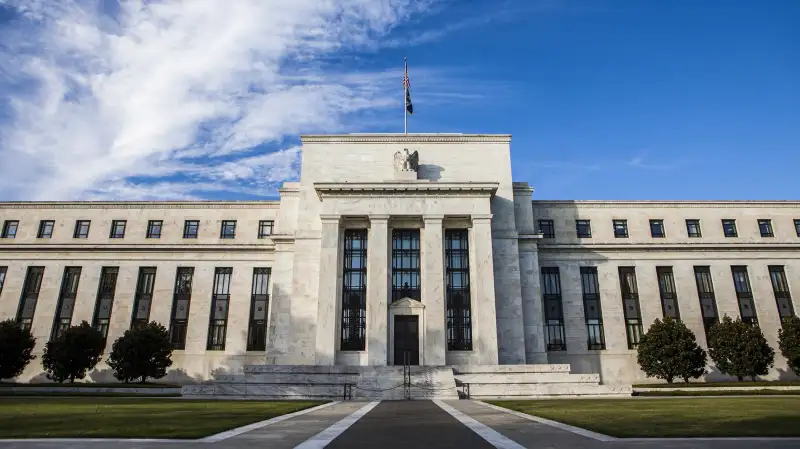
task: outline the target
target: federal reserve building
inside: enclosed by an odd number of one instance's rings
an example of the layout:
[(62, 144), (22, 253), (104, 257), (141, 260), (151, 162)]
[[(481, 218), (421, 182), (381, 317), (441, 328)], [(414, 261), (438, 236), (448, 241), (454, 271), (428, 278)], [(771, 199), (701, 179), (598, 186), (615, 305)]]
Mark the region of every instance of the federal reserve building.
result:
[[(758, 324), (777, 355), (767, 380), (792, 377), (776, 347), (782, 317), (794, 315), (800, 288), (800, 201), (652, 201), (536, 200), (533, 183), (513, 181), (509, 135), (427, 134), (302, 135), (302, 169), (298, 182), (284, 182), (275, 201), (105, 202), (0, 202), (0, 316), (33, 330), (40, 355), (45, 343), (68, 327), (85, 320), (107, 337), (107, 350), (129, 327), (154, 320), (169, 329), (174, 362), (165, 380), (193, 386), (189, 394), (226, 396), (314, 396), (352, 383), (354, 396), (395, 396), (397, 379), (413, 375), (428, 396), (630, 395), (630, 384), (648, 380), (636, 363), (636, 346), (652, 321), (667, 316), (682, 320), (706, 347), (706, 330), (725, 315)], [(30, 364), (19, 381), (42, 381), (39, 361)], [(101, 363), (89, 379), (111, 381), (110, 370)], [(706, 378), (724, 378), (710, 366)]]

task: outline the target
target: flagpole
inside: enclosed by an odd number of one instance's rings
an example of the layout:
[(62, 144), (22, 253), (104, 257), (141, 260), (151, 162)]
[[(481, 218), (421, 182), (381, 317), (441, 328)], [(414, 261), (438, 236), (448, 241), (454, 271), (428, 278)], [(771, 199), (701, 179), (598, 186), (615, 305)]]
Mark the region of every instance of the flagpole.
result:
[[(407, 118), (408, 112), (406, 103), (408, 94), (408, 85), (404, 81), (404, 94), (402, 103), (404, 112), (404, 134), (407, 134)], [(407, 76), (408, 71), (407, 70), (407, 58), (404, 57), (404, 76)]]

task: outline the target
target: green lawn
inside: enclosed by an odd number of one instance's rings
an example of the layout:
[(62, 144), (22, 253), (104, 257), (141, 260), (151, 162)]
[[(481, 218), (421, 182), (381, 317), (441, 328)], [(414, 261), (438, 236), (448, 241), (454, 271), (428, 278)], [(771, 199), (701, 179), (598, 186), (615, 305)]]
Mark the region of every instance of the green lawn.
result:
[(751, 398), (682, 398), (650, 399), (577, 399), (526, 401), (488, 401), (493, 404), (548, 419), (618, 437), (773, 437), (800, 436), (800, 398), (755, 397)]
[(723, 390), (725, 391), (714, 391), (714, 389), (695, 389), (679, 391), (675, 391), (670, 389), (660, 389), (656, 391), (633, 392), (633, 396), (652, 397), (662, 397), (713, 396), (800, 396), (800, 390), (786, 390), (764, 389), (753, 390), (735, 391)]
[(796, 386), (800, 387), (800, 381), (796, 380), (794, 381), (744, 381), (740, 382), (736, 381), (704, 382), (694, 382), (686, 383), (681, 381), (670, 384), (665, 383), (651, 384), (636, 384), (632, 386), (635, 388), (703, 388), (726, 387), (762, 387), (791, 386)]
[(180, 388), (181, 386), (176, 384), (158, 383), (131, 383), (111, 382), (105, 383), (77, 382), (71, 383), (67, 382), (63, 383), (22, 383), (0, 382), (0, 388), (5, 387), (41, 388), (56, 387), (83, 388)]
[(96, 398), (0, 398), (0, 438), (149, 438), (194, 439), (318, 405), (325, 401), (207, 401), (172, 399)]

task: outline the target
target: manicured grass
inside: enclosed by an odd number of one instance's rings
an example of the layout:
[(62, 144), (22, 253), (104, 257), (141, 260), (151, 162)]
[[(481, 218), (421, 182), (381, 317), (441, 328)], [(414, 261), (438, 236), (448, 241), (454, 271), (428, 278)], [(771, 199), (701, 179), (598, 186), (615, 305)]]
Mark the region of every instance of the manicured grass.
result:
[(766, 389), (735, 391), (714, 391), (714, 389), (701, 389), (693, 391), (675, 391), (668, 389), (659, 389), (659, 391), (633, 392), (633, 396), (654, 397), (678, 397), (682, 396), (686, 397), (691, 396), (757, 396), (800, 396), (800, 390), (784, 390)]
[(101, 383), (79, 382), (71, 383), (67, 382), (63, 383), (22, 383), (0, 382), (0, 388), (5, 387), (45, 388), (56, 387), (83, 388), (180, 388), (180, 385), (163, 383), (126, 383), (116, 382)]
[(795, 381), (744, 381), (740, 382), (736, 381), (704, 382), (692, 382), (688, 383), (680, 382), (676, 382), (672, 384), (661, 383), (655, 384), (636, 384), (632, 386), (635, 388), (702, 388), (725, 387), (764, 387), (787, 386), (800, 386), (800, 380)]
[(208, 401), (175, 399), (97, 398), (0, 398), (0, 438), (147, 438), (194, 439), (318, 405), (325, 401)]
[(528, 401), (491, 401), (493, 404), (548, 419), (584, 428), (616, 437), (800, 437), (800, 398), (755, 397), (751, 398), (707, 398), (625, 399), (588, 399)]

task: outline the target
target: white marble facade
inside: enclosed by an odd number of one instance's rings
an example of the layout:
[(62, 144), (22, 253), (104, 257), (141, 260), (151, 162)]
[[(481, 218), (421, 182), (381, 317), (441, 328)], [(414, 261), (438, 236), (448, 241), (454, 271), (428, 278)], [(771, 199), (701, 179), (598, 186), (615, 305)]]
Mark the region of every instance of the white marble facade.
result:
[[(0, 319), (17, 318), (28, 266), (45, 267), (31, 327), (42, 348), (51, 334), (65, 267), (82, 267), (71, 323), (94, 320), (101, 267), (119, 267), (108, 336), (108, 346), (130, 326), (139, 267), (157, 268), (149, 318), (169, 327), (173, 317), (174, 288), (177, 267), (194, 267), (185, 346), (175, 351), (170, 380), (180, 382), (202, 381), (220, 373), (237, 372), (246, 364), (392, 366), (395, 315), (417, 316), (420, 364), (430, 366), (470, 366), (569, 363), (574, 373), (597, 373), (605, 384), (630, 383), (644, 378), (628, 345), (618, 267), (635, 267), (643, 327), (663, 316), (655, 267), (672, 266), (681, 317), (706, 344), (693, 266), (710, 266), (719, 314), (740, 315), (730, 266), (746, 266), (759, 323), (775, 349), (781, 321), (768, 267), (783, 267), (791, 295), (800, 288), (800, 202), (676, 202), (534, 201), (529, 184), (512, 182), (509, 135), (444, 134), (354, 134), (303, 136), (301, 179), (283, 185), (279, 201), (62, 203), (0, 202), (0, 223), (18, 222), (15, 235), (0, 239)], [(445, 258), (443, 238), (448, 229), (464, 229), (468, 232), (472, 350), (448, 350), (446, 339)], [(341, 350), (344, 233), (349, 229), (364, 229), (368, 237), (364, 350)], [(391, 300), (392, 229), (418, 229), (420, 238), (420, 299)], [(542, 267), (559, 269), (565, 348), (547, 348), (540, 274)], [(269, 302), (265, 350), (247, 350), (254, 268), (269, 268)], [(580, 267), (597, 267), (605, 349), (588, 349)], [(224, 347), (209, 348), (208, 337), (215, 268), (232, 268)], [(576, 237), (576, 220), (591, 220), (592, 238)], [(88, 238), (74, 238), (75, 220), (91, 220)], [(738, 237), (723, 237), (722, 219), (736, 219)], [(126, 220), (124, 238), (109, 238), (112, 220)], [(183, 238), (186, 219), (199, 221), (198, 238)], [(686, 219), (700, 220), (702, 237), (687, 237)], [(664, 220), (665, 238), (651, 237), (649, 221)], [(220, 238), (222, 221), (237, 221), (234, 238)], [(38, 238), (41, 220), (55, 221), (51, 238)], [(160, 238), (147, 238), (148, 221), (163, 221)], [(788, 377), (784, 360), (778, 355), (771, 378)], [(614, 237), (613, 220), (626, 220), (627, 237)], [(23, 379), (41, 379), (38, 359), (26, 370)], [(761, 237), (758, 220), (770, 220), (773, 237)], [(541, 234), (541, 220), (552, 220), (554, 235)], [(259, 237), (259, 222), (274, 224), (273, 231)], [(106, 379), (109, 373), (101, 366), (93, 378)]]

